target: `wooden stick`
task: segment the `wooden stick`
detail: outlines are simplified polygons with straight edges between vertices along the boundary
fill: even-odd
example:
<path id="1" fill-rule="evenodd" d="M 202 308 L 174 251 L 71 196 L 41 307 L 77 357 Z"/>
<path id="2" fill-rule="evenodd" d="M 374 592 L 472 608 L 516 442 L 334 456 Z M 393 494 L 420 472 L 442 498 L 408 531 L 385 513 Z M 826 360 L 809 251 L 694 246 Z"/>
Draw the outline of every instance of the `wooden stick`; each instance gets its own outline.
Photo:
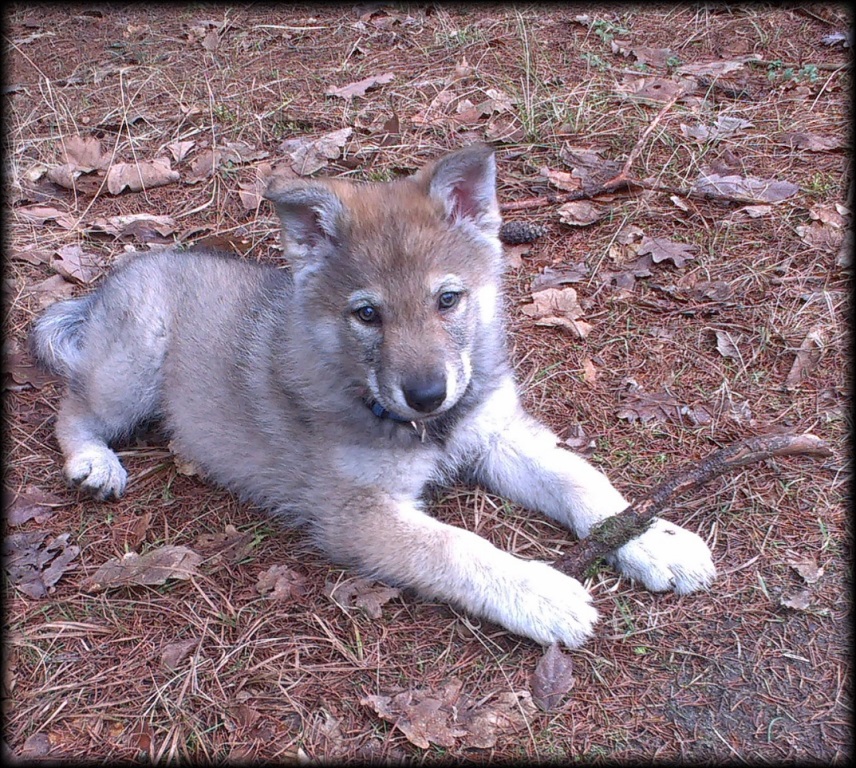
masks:
<path id="1" fill-rule="evenodd" d="M 694 490 L 719 475 L 768 458 L 795 455 L 831 456 L 832 452 L 827 443 L 811 434 L 796 435 L 777 435 L 750 438 L 733 444 L 716 452 L 691 469 L 674 474 L 658 486 L 650 493 L 621 512 L 605 519 L 593 527 L 587 537 L 574 544 L 567 554 L 553 564 L 557 569 L 580 580 L 594 572 L 606 556 L 646 531 L 656 515 L 678 494 Z"/>
<path id="2" fill-rule="evenodd" d="M 662 118 L 683 94 L 678 94 L 664 105 L 642 134 L 631 151 L 621 170 L 617 175 L 603 183 L 596 188 L 587 192 L 581 190 L 558 194 L 551 194 L 536 198 L 510 202 L 501 204 L 500 208 L 502 212 L 525 210 L 539 207 L 550 204 L 555 204 L 590 198 L 628 186 L 642 186 L 637 182 L 629 177 L 630 169 L 644 147 L 645 142 Z"/>

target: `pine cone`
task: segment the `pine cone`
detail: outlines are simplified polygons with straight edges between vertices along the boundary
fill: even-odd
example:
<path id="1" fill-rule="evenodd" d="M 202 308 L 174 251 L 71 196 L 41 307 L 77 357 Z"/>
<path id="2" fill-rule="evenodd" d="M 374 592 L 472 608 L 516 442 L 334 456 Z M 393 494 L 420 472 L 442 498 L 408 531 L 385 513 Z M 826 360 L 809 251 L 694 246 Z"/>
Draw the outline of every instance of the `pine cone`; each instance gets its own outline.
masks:
<path id="1" fill-rule="evenodd" d="M 540 225 L 535 224 L 523 221 L 511 221 L 502 224 L 499 235 L 500 240 L 504 243 L 510 245 L 517 245 L 532 242 L 546 233 L 546 228 Z"/>

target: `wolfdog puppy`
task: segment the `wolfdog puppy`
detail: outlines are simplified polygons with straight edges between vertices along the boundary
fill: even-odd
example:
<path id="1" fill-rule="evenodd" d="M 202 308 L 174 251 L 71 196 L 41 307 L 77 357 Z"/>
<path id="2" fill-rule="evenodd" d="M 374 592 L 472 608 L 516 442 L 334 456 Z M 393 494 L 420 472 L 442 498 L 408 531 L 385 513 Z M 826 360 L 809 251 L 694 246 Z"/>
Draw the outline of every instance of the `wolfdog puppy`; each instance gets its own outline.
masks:
<path id="1" fill-rule="evenodd" d="M 315 543 L 333 560 L 368 575 L 453 604 L 537 642 L 580 646 L 592 633 L 597 614 L 583 585 L 543 563 L 515 558 L 472 533 L 437 521 L 424 511 L 423 496 L 429 486 L 457 481 L 479 484 L 502 497 L 547 515 L 583 538 L 596 522 L 625 508 L 627 502 L 600 471 L 560 445 L 556 436 L 522 410 L 506 354 L 501 291 L 503 264 L 494 154 L 485 146 L 471 146 L 443 156 L 414 175 L 387 183 L 355 184 L 338 180 L 274 180 L 266 191 L 280 218 L 287 269 L 250 263 L 221 254 L 171 251 L 133 256 L 107 276 L 94 294 L 54 304 L 36 321 L 30 341 L 36 359 L 68 382 L 55 425 L 68 482 L 104 500 L 122 495 L 128 475 L 111 447 L 144 421 L 160 418 L 183 456 L 195 462 L 214 481 L 308 531 Z M 647 532 L 610 556 L 614 567 L 652 590 L 686 593 L 707 587 L 716 574 L 707 545 L 696 535 L 660 519 Z"/>

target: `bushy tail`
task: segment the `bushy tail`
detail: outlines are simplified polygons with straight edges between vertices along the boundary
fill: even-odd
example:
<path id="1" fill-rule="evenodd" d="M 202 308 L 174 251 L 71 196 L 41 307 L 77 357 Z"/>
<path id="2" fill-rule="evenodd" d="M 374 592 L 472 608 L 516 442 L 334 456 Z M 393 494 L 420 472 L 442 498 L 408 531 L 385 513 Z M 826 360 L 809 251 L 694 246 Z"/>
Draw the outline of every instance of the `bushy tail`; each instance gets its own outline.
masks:
<path id="1" fill-rule="evenodd" d="M 90 296 L 57 302 L 49 307 L 33 324 L 28 339 L 31 354 L 40 364 L 53 373 L 70 379 L 78 367 L 81 355 L 80 346 L 84 326 L 89 315 L 92 301 Z"/>

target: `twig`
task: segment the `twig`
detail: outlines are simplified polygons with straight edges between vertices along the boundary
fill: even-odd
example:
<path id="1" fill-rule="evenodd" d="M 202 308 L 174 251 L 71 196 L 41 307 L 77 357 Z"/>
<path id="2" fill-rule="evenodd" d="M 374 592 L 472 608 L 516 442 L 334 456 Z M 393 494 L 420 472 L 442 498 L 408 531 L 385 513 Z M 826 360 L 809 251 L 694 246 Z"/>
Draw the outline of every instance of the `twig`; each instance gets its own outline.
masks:
<path id="1" fill-rule="evenodd" d="M 620 173 L 612 180 L 607 183 L 612 184 L 617 180 L 628 181 L 631 168 L 644 147 L 646 141 L 663 117 L 683 94 L 679 93 L 671 98 L 661 109 L 639 138 L 627 159 Z"/>
<path id="2" fill-rule="evenodd" d="M 774 457 L 797 455 L 831 456 L 832 452 L 827 443 L 811 434 L 797 435 L 777 435 L 751 438 L 735 443 L 716 452 L 691 469 L 674 474 L 658 486 L 649 494 L 619 513 L 605 519 L 592 528 L 588 536 L 575 544 L 568 553 L 554 564 L 557 569 L 580 580 L 591 573 L 606 556 L 646 531 L 654 518 L 677 494 L 694 490 L 719 475 L 746 465 Z"/>
<path id="3" fill-rule="evenodd" d="M 594 189 L 587 191 L 574 191 L 561 194 L 554 194 L 501 204 L 500 209 L 504 212 L 525 210 L 540 207 L 551 204 L 555 204 L 590 198 L 628 186 L 645 186 L 629 176 L 633 164 L 641 152 L 648 138 L 663 117 L 683 94 L 678 94 L 668 101 L 661 109 L 639 138 L 631 151 L 620 172 Z"/>
<path id="4" fill-rule="evenodd" d="M 693 198 L 747 204 L 752 200 L 717 192 L 716 196 L 706 192 L 699 192 L 692 188 L 678 188 L 655 181 L 638 179 L 630 175 L 630 170 L 644 147 L 646 140 L 659 122 L 680 96 L 676 96 L 664 105 L 640 137 L 618 174 L 594 188 L 560 193 L 552 193 L 537 197 L 502 203 L 499 209 L 504 213 L 535 209 L 545 206 L 586 199 L 592 199 L 602 194 L 612 193 L 625 188 L 637 188 L 666 193 L 683 198 Z"/>

